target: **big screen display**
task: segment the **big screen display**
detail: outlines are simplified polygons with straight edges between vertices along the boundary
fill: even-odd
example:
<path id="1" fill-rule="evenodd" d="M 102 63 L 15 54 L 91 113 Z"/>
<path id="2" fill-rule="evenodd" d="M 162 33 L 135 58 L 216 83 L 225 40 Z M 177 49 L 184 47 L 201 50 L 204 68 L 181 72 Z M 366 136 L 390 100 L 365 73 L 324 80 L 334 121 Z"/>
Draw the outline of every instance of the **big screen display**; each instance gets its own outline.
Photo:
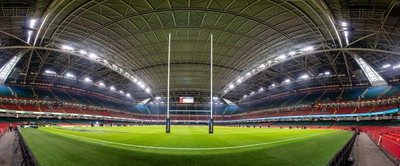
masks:
<path id="1" fill-rule="evenodd" d="M 194 98 L 192 97 L 180 97 L 179 100 L 180 98 L 179 103 L 194 103 Z"/>

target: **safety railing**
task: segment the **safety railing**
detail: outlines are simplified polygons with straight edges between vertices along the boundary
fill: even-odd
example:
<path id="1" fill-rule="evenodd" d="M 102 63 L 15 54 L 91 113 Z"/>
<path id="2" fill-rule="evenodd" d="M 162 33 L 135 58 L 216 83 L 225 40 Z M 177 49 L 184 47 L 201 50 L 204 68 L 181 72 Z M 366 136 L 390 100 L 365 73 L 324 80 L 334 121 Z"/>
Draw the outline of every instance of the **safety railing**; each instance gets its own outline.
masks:
<path id="1" fill-rule="evenodd" d="M 337 152 L 335 156 L 331 159 L 327 165 L 328 166 L 341 166 L 350 165 L 347 163 L 351 162 L 349 160 L 350 154 L 352 150 L 353 146 L 357 136 L 356 132 L 355 132 L 350 140 L 342 147 L 340 151 Z"/>
<path id="2" fill-rule="evenodd" d="M 26 166 L 38 166 L 38 164 L 30 150 L 22 136 L 19 130 L 16 130 L 18 142 L 19 143 L 18 145 L 20 148 L 23 159 L 21 166 L 23 165 Z"/>

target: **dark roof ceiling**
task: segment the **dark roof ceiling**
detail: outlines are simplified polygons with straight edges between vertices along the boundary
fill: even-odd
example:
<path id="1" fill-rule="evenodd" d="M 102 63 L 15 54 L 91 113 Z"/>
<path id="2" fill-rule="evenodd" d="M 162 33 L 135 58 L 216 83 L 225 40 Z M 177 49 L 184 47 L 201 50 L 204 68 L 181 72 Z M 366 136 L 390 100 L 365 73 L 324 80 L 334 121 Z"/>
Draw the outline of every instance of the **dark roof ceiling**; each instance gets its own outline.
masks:
<path id="1" fill-rule="evenodd" d="M 19 50 L 28 50 L 17 67 L 28 73 L 27 77 L 21 76 L 14 79 L 20 82 L 47 82 L 65 84 L 66 80 L 59 78 L 49 78 L 41 74 L 48 69 L 55 70 L 58 74 L 75 73 L 79 79 L 88 76 L 95 80 L 102 80 L 107 85 L 115 85 L 117 89 L 132 93 L 134 98 L 141 99 L 149 96 L 145 91 L 102 62 L 93 62 L 87 56 L 77 53 L 81 48 L 95 53 L 103 60 L 116 65 L 145 84 L 150 89 L 153 96 L 166 94 L 167 84 L 167 63 L 168 33 L 172 34 L 171 59 L 171 90 L 182 96 L 189 91 L 194 94 L 209 91 L 210 71 L 210 34 L 214 35 L 214 91 L 221 96 L 237 101 L 247 94 L 262 88 L 268 89 L 270 85 L 289 79 L 295 82 L 300 75 L 307 74 L 315 76 L 328 70 L 333 76 L 326 78 L 317 78 L 293 84 L 292 88 L 297 87 L 358 84 L 368 82 L 350 55 L 359 54 L 388 80 L 400 77 L 380 67 L 388 62 L 394 65 L 399 63 L 400 8 L 399 1 L 380 0 L 328 1 L 295 0 L 291 1 L 267 0 L 104 0 L 55 1 L 43 0 L 31 1 L 21 0 L 17 1 L 0 1 L 2 8 L 0 12 L 0 33 L 3 58 L 13 55 Z M 283 60 L 256 73 L 225 94 L 224 90 L 232 83 L 257 67 L 284 54 L 301 49 L 312 45 L 316 50 Z M 38 19 L 30 45 L 25 43 L 30 19 Z M 349 45 L 347 45 L 343 27 L 339 26 L 343 21 L 348 23 Z M 75 52 L 62 51 L 62 45 L 68 45 L 75 48 Z M 69 82 L 69 86 L 79 86 L 74 82 Z"/>

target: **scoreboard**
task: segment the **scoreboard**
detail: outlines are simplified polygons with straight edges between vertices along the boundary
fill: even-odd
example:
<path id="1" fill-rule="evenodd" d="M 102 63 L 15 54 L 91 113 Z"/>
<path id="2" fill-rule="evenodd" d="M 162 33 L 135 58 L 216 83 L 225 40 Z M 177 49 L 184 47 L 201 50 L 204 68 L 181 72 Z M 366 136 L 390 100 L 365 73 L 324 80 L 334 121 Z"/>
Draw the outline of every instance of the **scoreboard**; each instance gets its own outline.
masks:
<path id="1" fill-rule="evenodd" d="M 194 103 L 194 97 L 179 97 L 179 103 Z"/>

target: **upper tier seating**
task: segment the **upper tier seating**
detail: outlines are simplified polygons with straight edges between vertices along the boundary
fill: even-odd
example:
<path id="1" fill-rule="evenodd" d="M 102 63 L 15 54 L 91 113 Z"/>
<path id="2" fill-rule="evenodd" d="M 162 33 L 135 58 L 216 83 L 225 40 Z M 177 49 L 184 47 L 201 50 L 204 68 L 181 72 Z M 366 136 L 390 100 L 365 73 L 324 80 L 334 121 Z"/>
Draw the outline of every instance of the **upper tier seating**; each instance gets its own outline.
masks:
<path id="1" fill-rule="evenodd" d="M 374 99 L 380 97 L 383 92 L 389 88 L 391 87 L 384 86 L 382 87 L 377 87 L 369 88 L 367 92 L 364 95 L 363 99 Z"/>
<path id="2" fill-rule="evenodd" d="M 1 96 L 14 97 L 14 96 L 8 87 L 4 85 L 0 85 L 0 94 Z"/>
<path id="3" fill-rule="evenodd" d="M 332 91 L 326 91 L 321 98 L 321 101 L 336 101 L 340 94 L 341 94 L 341 90 L 336 90 Z"/>
<path id="4" fill-rule="evenodd" d="M 341 95 L 341 99 L 344 100 L 349 101 L 353 101 L 351 100 L 357 101 L 362 94 L 367 90 L 365 89 L 347 89 L 349 90 L 344 90 L 343 94 Z"/>
<path id="5" fill-rule="evenodd" d="M 399 94 L 400 94 L 400 87 L 398 86 L 391 86 L 390 89 L 387 90 L 386 93 L 384 93 L 383 97 L 386 97 L 395 96 Z"/>
<path id="6" fill-rule="evenodd" d="M 16 93 L 18 98 L 35 98 L 34 95 L 34 94 L 31 88 L 17 87 L 10 87 L 13 92 Z"/>

